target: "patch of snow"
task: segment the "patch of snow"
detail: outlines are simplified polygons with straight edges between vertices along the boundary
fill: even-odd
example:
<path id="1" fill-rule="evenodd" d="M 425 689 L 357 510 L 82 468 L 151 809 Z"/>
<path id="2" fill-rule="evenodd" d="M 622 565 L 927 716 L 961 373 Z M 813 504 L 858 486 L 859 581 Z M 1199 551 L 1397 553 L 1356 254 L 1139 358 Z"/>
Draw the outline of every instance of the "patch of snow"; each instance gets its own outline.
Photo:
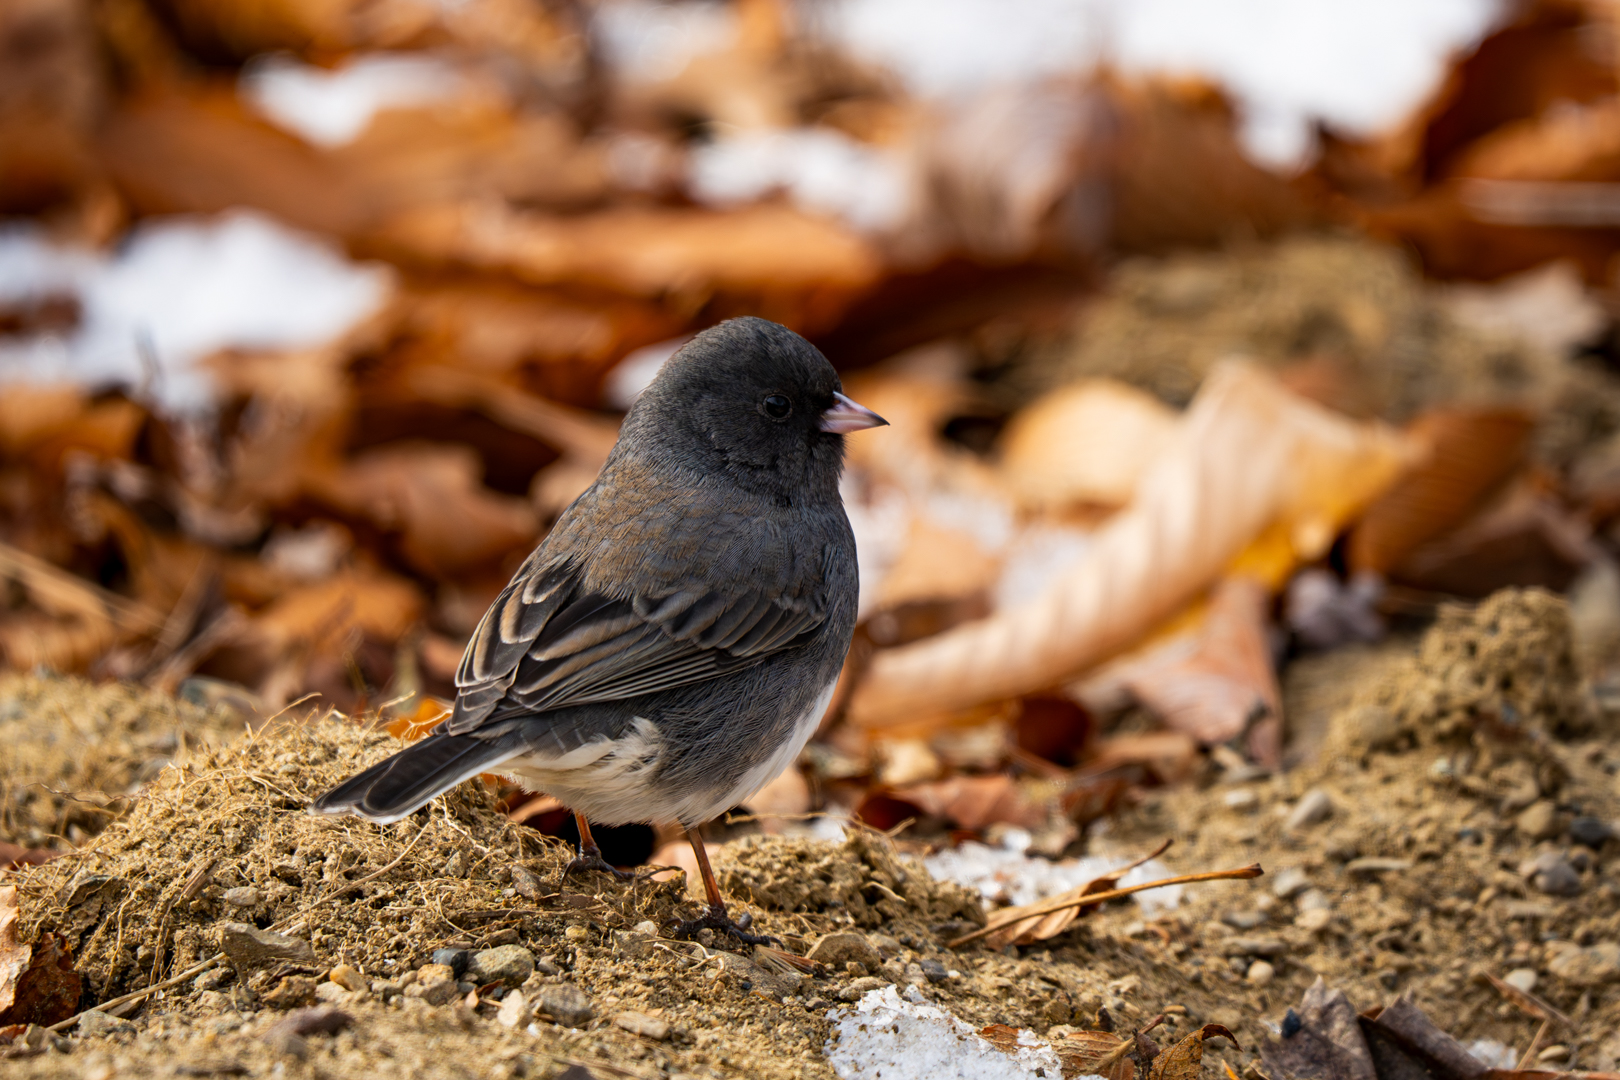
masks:
<path id="1" fill-rule="evenodd" d="M 1234 94 L 1244 115 L 1243 137 L 1249 152 L 1262 161 L 1296 166 L 1310 153 L 1312 121 L 1318 117 L 1355 134 L 1392 126 L 1437 86 L 1452 54 L 1473 44 L 1498 21 L 1506 7 L 1500 0 L 1373 0 L 1353 5 L 1334 0 L 961 0 L 836 0 L 803 12 L 822 33 L 861 56 L 894 69 L 914 92 L 930 98 L 967 98 L 992 85 L 1086 72 L 1103 60 L 1126 72 L 1192 73 L 1216 79 Z"/>
<path id="2" fill-rule="evenodd" d="M 711 0 L 682 3 L 669 3 L 656 0 L 602 0 L 592 12 L 592 32 L 606 62 L 618 78 L 631 82 L 658 82 L 678 75 L 693 57 L 722 49 L 735 40 L 738 30 L 737 17 L 732 5 Z"/>
<path id="3" fill-rule="evenodd" d="M 417 53 L 381 53 L 359 56 L 333 69 L 311 66 L 284 54 L 265 55 L 248 63 L 237 86 L 247 103 L 271 122 L 318 147 L 337 147 L 353 141 L 370 123 L 375 114 L 386 109 L 426 105 L 450 98 L 465 88 L 465 81 L 455 68 L 441 59 Z"/>
<path id="4" fill-rule="evenodd" d="M 1128 859 L 1091 856 L 1055 861 L 1025 854 L 1031 838 L 1022 830 L 1006 830 L 1000 847 L 969 841 L 926 857 L 923 862 L 934 879 L 953 881 L 976 890 L 991 904 L 1024 905 L 1043 900 L 1080 886 L 1127 863 Z M 1184 886 L 1173 885 L 1136 894 L 1132 898 L 1148 917 L 1178 907 Z M 1150 860 L 1122 877 L 1121 886 L 1128 886 L 1172 876 L 1173 872 L 1158 860 Z"/>
<path id="5" fill-rule="evenodd" d="M 857 230 L 882 231 L 899 227 L 911 203 L 912 174 L 907 157 L 865 144 L 831 128 L 802 127 L 797 129 L 748 131 L 727 134 L 692 149 L 687 184 L 689 193 L 700 202 L 721 207 L 751 202 L 780 190 L 805 212 L 838 217 Z"/>
<path id="6" fill-rule="evenodd" d="M 1038 1076 L 1062 1076 L 1061 1062 L 1054 1050 L 1037 1039 L 1021 1037 L 1016 1052 L 1005 1054 L 975 1032 L 974 1028 L 943 1009 L 928 1003 L 914 988 L 904 1001 L 892 985 L 865 993 L 850 1009 L 834 1009 L 828 1013 L 834 1032 L 826 1047 L 827 1059 L 841 1080 L 874 1080 L 881 1078 L 958 1078 L 962 1080 L 1031 1080 Z"/>
<path id="7" fill-rule="evenodd" d="M 212 402 L 213 387 L 197 362 L 222 349 L 266 350 L 308 348 L 328 343 L 378 308 L 389 294 L 393 275 L 383 265 L 354 263 L 325 242 L 251 211 L 234 211 L 214 218 L 178 217 L 143 221 L 116 252 L 107 255 L 59 247 L 31 226 L 0 231 L 0 303 L 25 301 L 53 293 L 74 295 L 80 306 L 80 324 L 67 334 L 46 333 L 0 342 L 0 382 L 72 382 L 89 386 L 144 386 L 163 405 L 180 413 L 205 408 Z"/>
<path id="8" fill-rule="evenodd" d="M 1608 322 L 1605 310 L 1590 294 L 1577 267 L 1569 260 L 1559 260 L 1487 285 L 1459 284 L 1446 287 L 1444 294 L 1446 305 L 1454 319 L 1485 332 L 1516 338 L 1561 357 L 1594 340 Z"/>
<path id="9" fill-rule="evenodd" d="M 1481 1039 L 1468 1044 L 1467 1049 L 1470 1054 L 1488 1068 L 1507 1070 L 1515 1069 L 1519 1054 L 1514 1049 L 1494 1040 Z"/>

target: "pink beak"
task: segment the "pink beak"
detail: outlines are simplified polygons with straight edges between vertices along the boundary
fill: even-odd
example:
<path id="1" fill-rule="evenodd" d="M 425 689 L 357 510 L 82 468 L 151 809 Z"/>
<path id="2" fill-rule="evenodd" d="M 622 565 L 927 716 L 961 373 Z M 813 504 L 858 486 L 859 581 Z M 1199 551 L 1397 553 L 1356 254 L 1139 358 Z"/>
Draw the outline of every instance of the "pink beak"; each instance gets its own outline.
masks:
<path id="1" fill-rule="evenodd" d="M 836 433 L 848 433 L 880 426 L 887 426 L 888 422 L 872 411 L 860 405 L 841 393 L 835 393 L 835 404 L 821 414 L 820 427 L 822 431 Z"/>

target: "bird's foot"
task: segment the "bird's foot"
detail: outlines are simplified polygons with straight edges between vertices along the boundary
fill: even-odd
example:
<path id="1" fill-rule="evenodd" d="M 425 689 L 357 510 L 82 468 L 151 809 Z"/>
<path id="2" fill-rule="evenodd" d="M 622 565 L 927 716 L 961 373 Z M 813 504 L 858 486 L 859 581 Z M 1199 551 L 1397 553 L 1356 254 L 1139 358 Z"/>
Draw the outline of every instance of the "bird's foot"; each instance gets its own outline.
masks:
<path id="1" fill-rule="evenodd" d="M 782 942 L 777 937 L 750 933 L 751 915 L 745 913 L 735 920 L 731 918 L 723 906 L 710 905 L 704 914 L 694 919 L 674 921 L 672 936 L 678 939 L 693 939 L 703 930 L 707 929 L 727 934 L 748 945 L 771 945 L 782 946 Z"/>
<path id="2" fill-rule="evenodd" d="M 594 871 L 608 873 L 622 882 L 634 879 L 635 873 L 619 869 L 606 862 L 596 845 L 582 846 L 577 856 L 564 867 L 560 881 L 564 881 L 573 874 Z"/>

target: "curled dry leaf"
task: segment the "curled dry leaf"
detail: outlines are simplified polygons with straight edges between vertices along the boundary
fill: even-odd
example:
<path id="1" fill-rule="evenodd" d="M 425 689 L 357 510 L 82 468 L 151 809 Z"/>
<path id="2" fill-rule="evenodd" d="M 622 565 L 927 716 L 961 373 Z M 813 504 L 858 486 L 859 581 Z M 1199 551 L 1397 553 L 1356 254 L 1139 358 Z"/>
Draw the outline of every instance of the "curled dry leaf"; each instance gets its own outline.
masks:
<path id="1" fill-rule="evenodd" d="M 1348 552 L 1351 568 L 1389 574 L 1413 549 L 1459 525 L 1484 497 L 1522 463 L 1534 422 L 1525 411 L 1508 408 L 1445 408 L 1426 413 L 1411 424 L 1407 432 L 1421 449 L 1421 458 L 1383 495 L 1374 501 L 1350 534 Z"/>
<path id="2" fill-rule="evenodd" d="M 334 472 L 316 474 L 308 480 L 311 493 L 344 513 L 358 516 L 400 537 L 401 553 L 413 566 L 437 577 L 449 577 L 529 545 L 538 530 L 538 522 L 527 501 L 488 490 L 480 481 L 481 463 L 470 447 L 417 442 L 392 445 L 364 453 Z"/>
<path id="3" fill-rule="evenodd" d="M 1059 1058 L 1063 1079 L 1070 1080 L 1081 1077 L 1100 1076 L 1107 1080 L 1131 1080 L 1135 1073 L 1134 1063 L 1129 1055 L 1133 1042 L 1103 1031 L 1081 1031 L 1050 1038 L 1049 1045 Z M 1032 1032 L 1002 1024 L 991 1024 L 979 1030 L 978 1034 L 1001 1052 L 1011 1055 L 1030 1045 Z"/>
<path id="4" fill-rule="evenodd" d="M 1174 439 L 1177 424 L 1176 413 L 1150 394 L 1111 379 L 1081 381 L 1047 394 L 1013 416 L 1001 438 L 1001 471 L 1020 506 L 1033 511 L 1059 511 L 1078 505 L 1122 506 L 1130 502 L 1152 462 Z"/>
<path id="5" fill-rule="evenodd" d="M 1216 1037 L 1225 1038 L 1241 1051 L 1241 1046 L 1229 1030 L 1219 1024 L 1206 1024 L 1201 1029 L 1190 1034 L 1180 1041 L 1154 1057 L 1149 1071 L 1148 1080 L 1195 1080 L 1200 1075 L 1204 1041 Z"/>
<path id="6" fill-rule="evenodd" d="M 996 927 L 985 939 L 987 947 L 999 950 L 1010 944 L 1027 945 L 1054 937 L 1068 928 L 1086 910 L 1086 905 L 1067 901 L 1077 901 L 1086 896 L 1116 889 L 1122 876 L 1144 863 L 1163 854 L 1173 842 L 1168 839 L 1153 852 L 1106 874 L 1098 876 L 1078 887 L 1042 901 L 1039 906 L 1048 907 L 1060 901 L 1065 902 L 1063 907 L 1043 913 L 1020 917 L 1008 915 L 1038 905 L 1027 905 L 1023 908 L 1011 907 L 992 912 L 986 924 Z"/>
<path id="7" fill-rule="evenodd" d="M 928 815 L 945 818 L 966 829 L 979 829 L 998 822 L 1030 828 L 1044 824 L 1049 813 L 1046 804 L 1036 799 L 1009 774 L 1000 773 L 987 776 L 959 776 L 900 789 L 892 793 L 893 798 L 916 807 Z"/>
<path id="8" fill-rule="evenodd" d="M 16 936 L 19 917 L 17 886 L 0 887 L 0 1026 L 19 1024 L 51 1025 L 69 1017 L 76 1011 L 82 987 L 80 975 L 73 970 L 73 960 L 62 939 L 51 933 L 42 933 L 32 945 L 21 944 Z"/>
<path id="9" fill-rule="evenodd" d="M 1169 728 L 1187 733 L 1206 745 L 1225 742 L 1246 733 L 1251 758 L 1271 768 L 1281 763 L 1281 697 L 1267 635 L 1270 598 L 1264 584 L 1245 575 L 1226 578 L 1215 591 L 1201 624 L 1124 662 L 1115 675 L 1137 700 L 1163 719 Z"/>
<path id="10" fill-rule="evenodd" d="M 1078 1031 L 1053 1039 L 1051 1044 L 1061 1060 L 1065 1077 L 1101 1076 L 1106 1080 L 1132 1080 L 1135 1074 L 1135 1064 L 1129 1054 L 1133 1042 L 1110 1033 L 1101 1031 Z"/>
<path id="11" fill-rule="evenodd" d="M 1040 598 L 911 645 L 879 652 L 851 701 L 851 717 L 866 726 L 883 726 L 924 710 L 943 711 L 1039 690 L 1064 681 L 1129 644 L 1210 586 L 1264 531 L 1280 528 L 1298 559 L 1323 555 L 1343 522 L 1388 486 L 1410 457 L 1407 441 L 1383 425 L 1354 423 L 1287 392 L 1275 379 L 1250 366 L 1228 363 L 1214 370 L 1181 423 L 1177 438 L 1147 476 L 1134 503 L 1099 528 L 1090 553 Z"/>

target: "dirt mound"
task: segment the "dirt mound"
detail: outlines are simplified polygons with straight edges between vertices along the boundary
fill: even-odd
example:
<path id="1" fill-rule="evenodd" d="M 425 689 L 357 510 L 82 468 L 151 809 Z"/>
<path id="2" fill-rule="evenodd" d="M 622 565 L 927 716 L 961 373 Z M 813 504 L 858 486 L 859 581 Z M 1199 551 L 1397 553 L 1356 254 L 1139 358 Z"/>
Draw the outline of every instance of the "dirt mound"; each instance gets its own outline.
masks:
<path id="1" fill-rule="evenodd" d="M 1444 605 L 1434 625 L 1424 634 L 1415 654 L 1392 665 L 1383 678 L 1363 690 L 1336 728 L 1343 745 L 1377 747 L 1403 741 L 1421 745 L 1470 737 L 1483 725 L 1505 739 L 1531 735 L 1567 737 L 1589 730 L 1592 719 L 1575 656 L 1574 637 L 1566 600 L 1541 589 L 1504 589 L 1476 606 Z"/>
<path id="2" fill-rule="evenodd" d="M 191 748 L 225 745 L 244 731 L 244 718 L 229 705 L 203 706 L 131 684 L 90 682 L 79 678 L 52 678 L 0 673 L 0 763 L 0 840 L 30 848 L 54 848 L 79 843 L 99 832 L 125 808 L 127 796 L 174 760 L 183 760 Z"/>
<path id="3" fill-rule="evenodd" d="M 884 928 L 892 934 L 904 929 L 936 928 L 945 923 L 983 923 L 984 916 L 977 895 L 957 883 L 934 881 L 918 863 L 902 856 L 878 835 L 855 830 L 839 846 L 802 838 L 749 837 L 723 848 L 717 862 L 717 875 L 725 891 L 773 912 L 815 912 L 838 916 L 861 928 Z"/>

